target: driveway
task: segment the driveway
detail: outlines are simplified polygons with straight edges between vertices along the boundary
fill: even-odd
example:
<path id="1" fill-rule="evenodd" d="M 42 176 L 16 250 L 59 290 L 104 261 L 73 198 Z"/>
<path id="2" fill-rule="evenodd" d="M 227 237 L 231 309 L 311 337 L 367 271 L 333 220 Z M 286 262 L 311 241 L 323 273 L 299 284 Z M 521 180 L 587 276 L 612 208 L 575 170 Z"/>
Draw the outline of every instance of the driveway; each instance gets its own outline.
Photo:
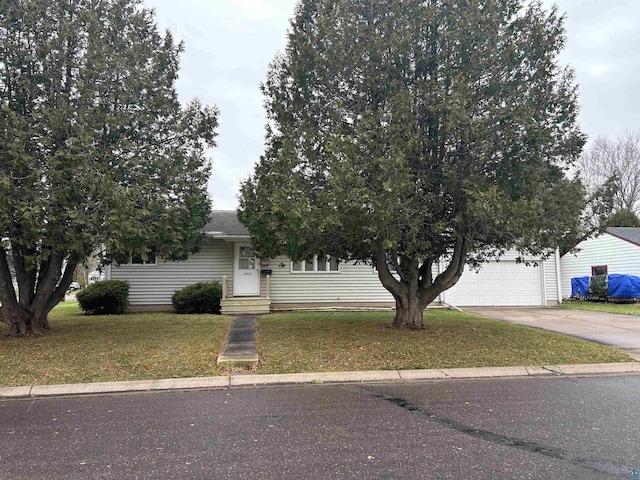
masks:
<path id="1" fill-rule="evenodd" d="M 640 360 L 640 317 L 636 316 L 597 312 L 544 307 L 535 308 L 499 307 L 464 307 L 463 311 L 485 317 L 543 329 L 560 333 L 615 347 L 624 350 L 636 360 Z"/>

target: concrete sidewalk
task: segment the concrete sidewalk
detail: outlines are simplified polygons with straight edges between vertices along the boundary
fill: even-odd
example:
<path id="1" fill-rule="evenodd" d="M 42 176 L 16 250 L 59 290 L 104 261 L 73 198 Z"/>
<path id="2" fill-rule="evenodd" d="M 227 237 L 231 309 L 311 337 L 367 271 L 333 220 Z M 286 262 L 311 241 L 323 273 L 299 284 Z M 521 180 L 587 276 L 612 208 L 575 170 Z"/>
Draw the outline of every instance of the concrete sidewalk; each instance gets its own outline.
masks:
<path id="1" fill-rule="evenodd" d="M 636 316 L 589 311 L 554 308 L 480 307 L 464 307 L 463 311 L 485 317 L 543 329 L 599 343 L 621 349 L 637 360 L 640 360 L 640 317 Z"/>
<path id="2" fill-rule="evenodd" d="M 295 384 L 353 383 L 368 382 L 403 382 L 433 380 L 474 379 L 507 377 L 548 376 L 622 374 L 640 374 L 640 362 L 575 365 L 556 365 L 517 367 L 492 367 L 445 369 L 333 372 L 261 375 L 250 375 L 239 373 L 233 373 L 227 376 L 157 380 L 130 381 L 77 384 L 10 387 L 0 388 L 0 399 L 11 399 L 119 393 L 240 387 Z"/>
<path id="3" fill-rule="evenodd" d="M 228 333 L 226 341 L 222 348 L 217 360 L 218 366 L 226 366 L 232 368 L 256 366 L 259 360 L 257 345 L 257 328 L 255 315 L 239 315 L 234 318 Z"/>

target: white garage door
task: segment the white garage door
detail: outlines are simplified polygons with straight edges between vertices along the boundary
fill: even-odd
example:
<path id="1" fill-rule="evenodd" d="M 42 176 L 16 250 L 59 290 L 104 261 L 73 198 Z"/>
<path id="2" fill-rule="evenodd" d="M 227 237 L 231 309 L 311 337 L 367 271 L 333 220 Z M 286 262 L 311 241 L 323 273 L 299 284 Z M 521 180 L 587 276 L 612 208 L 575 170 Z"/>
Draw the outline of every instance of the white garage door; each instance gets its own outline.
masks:
<path id="1" fill-rule="evenodd" d="M 458 306 L 533 306 L 544 305 L 543 294 L 542 271 L 541 266 L 533 267 L 507 260 L 483 264 L 481 270 L 477 273 L 473 270 L 466 269 L 456 285 L 443 293 L 443 298 L 446 303 Z"/>

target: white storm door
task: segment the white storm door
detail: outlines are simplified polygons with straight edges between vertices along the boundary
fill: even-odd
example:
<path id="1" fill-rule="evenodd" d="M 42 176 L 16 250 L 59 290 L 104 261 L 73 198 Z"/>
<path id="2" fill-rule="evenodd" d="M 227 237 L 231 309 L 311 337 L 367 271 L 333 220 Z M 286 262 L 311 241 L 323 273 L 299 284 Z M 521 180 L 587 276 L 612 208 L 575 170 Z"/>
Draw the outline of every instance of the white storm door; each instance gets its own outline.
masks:
<path id="1" fill-rule="evenodd" d="M 233 296 L 250 296 L 259 295 L 260 278 L 259 263 L 250 244 L 235 243 L 235 250 L 234 273 L 234 283 Z"/>

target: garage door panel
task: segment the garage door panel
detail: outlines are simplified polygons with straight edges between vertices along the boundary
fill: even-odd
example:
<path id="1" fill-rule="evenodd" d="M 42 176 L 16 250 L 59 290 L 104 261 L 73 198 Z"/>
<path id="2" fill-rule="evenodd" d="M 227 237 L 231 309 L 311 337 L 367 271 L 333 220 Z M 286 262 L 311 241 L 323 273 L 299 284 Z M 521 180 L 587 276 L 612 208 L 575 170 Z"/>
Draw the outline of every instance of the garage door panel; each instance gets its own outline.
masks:
<path id="1" fill-rule="evenodd" d="M 544 301 L 543 296 L 542 271 L 540 267 L 528 266 L 511 261 L 503 261 L 484 264 L 479 272 L 466 268 L 458 283 L 453 287 L 443 293 L 444 302 L 460 306 L 527 306 L 542 305 Z"/>

